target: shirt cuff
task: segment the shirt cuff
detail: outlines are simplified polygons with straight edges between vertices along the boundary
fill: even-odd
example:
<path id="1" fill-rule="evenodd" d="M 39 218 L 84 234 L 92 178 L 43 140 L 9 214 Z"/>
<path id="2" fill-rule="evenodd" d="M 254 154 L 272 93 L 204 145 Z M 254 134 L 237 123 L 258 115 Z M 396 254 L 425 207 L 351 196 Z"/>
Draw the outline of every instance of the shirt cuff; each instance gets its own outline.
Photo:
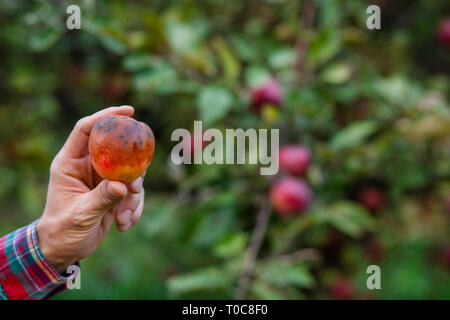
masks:
<path id="1" fill-rule="evenodd" d="M 43 299 L 53 295 L 65 289 L 68 276 L 62 275 L 50 264 L 44 256 L 39 246 L 37 235 L 36 227 L 38 220 L 33 223 L 11 233 L 0 239 L 0 283 L 9 299 L 15 300 L 32 299 Z"/>

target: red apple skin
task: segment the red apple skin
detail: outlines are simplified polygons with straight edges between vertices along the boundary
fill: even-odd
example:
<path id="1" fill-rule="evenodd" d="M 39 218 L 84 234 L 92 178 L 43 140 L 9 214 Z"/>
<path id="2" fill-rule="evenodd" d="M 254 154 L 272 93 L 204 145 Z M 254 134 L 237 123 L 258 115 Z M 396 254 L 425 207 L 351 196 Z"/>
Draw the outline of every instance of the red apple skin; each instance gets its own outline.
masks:
<path id="1" fill-rule="evenodd" d="M 261 112 L 262 108 L 267 104 L 271 104 L 277 107 L 281 105 L 283 99 L 281 87 L 277 79 L 272 78 L 267 81 L 260 87 L 253 88 L 250 90 L 251 98 L 251 110 L 257 113 Z"/>
<path id="2" fill-rule="evenodd" d="M 386 196 L 384 191 L 378 188 L 374 187 L 370 187 L 363 190 L 358 194 L 358 199 L 361 204 L 368 210 L 374 212 L 381 210 L 386 204 Z"/>
<path id="3" fill-rule="evenodd" d="M 450 18 L 447 18 L 440 23 L 438 30 L 438 36 L 439 40 L 442 44 L 446 46 L 450 46 Z"/>
<path id="4" fill-rule="evenodd" d="M 335 299 L 342 300 L 346 300 L 353 299 L 355 294 L 355 289 L 353 285 L 349 279 L 345 278 L 342 278 L 338 279 L 331 285 L 330 290 L 330 295 Z"/>
<path id="5" fill-rule="evenodd" d="M 104 179 L 130 182 L 134 180 L 144 173 L 152 160 L 155 148 L 155 141 L 153 133 L 149 126 L 143 122 L 139 122 L 128 116 L 115 115 L 101 118 L 94 126 L 91 132 L 89 140 L 89 151 L 92 164 L 97 173 Z"/>
<path id="6" fill-rule="evenodd" d="M 279 159 L 280 168 L 292 174 L 296 175 L 300 175 L 304 174 L 311 162 L 311 155 L 310 151 L 306 148 L 302 146 L 298 145 L 288 145 L 280 148 Z"/>
<path id="7" fill-rule="evenodd" d="M 282 216 L 288 217 L 297 215 L 306 210 L 312 202 L 313 197 L 313 193 L 307 184 L 301 179 L 289 178 L 282 178 L 274 183 L 270 191 L 270 200 L 273 207 L 276 211 L 278 213 Z"/>

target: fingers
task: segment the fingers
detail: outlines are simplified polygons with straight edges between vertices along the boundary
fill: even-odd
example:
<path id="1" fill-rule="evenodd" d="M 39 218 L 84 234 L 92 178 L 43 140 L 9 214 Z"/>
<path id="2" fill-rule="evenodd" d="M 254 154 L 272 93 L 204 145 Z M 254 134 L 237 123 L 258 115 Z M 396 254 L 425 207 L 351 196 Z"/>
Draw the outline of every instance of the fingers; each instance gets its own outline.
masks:
<path id="1" fill-rule="evenodd" d="M 106 211 L 110 209 L 115 205 L 117 205 L 120 201 L 126 197 L 128 193 L 126 185 L 124 183 L 117 181 L 113 181 L 103 180 L 96 188 L 86 194 L 86 212 L 92 215 L 101 215 Z"/>
<path id="2" fill-rule="evenodd" d="M 73 158 L 77 158 L 82 157 L 87 153 L 89 137 L 92 128 L 99 119 L 105 116 L 112 115 L 121 115 L 132 116 L 134 112 L 133 107 L 129 106 L 122 106 L 120 107 L 111 107 L 101 110 L 94 114 L 81 119 L 77 123 L 68 138 L 61 151 L 63 157 Z"/>
<path id="3" fill-rule="evenodd" d="M 132 226 L 133 226 L 139 221 L 142 216 L 144 204 L 144 201 L 141 201 L 138 206 L 138 207 L 134 213 L 131 218 Z"/>
<path id="4" fill-rule="evenodd" d="M 142 215 L 143 208 L 144 202 L 143 197 L 139 202 L 134 212 L 132 210 L 128 209 L 124 211 L 118 212 L 116 216 L 116 223 L 117 229 L 121 232 L 126 232 L 138 222 Z"/>
<path id="5" fill-rule="evenodd" d="M 106 236 L 115 220 L 114 214 L 112 214 L 109 210 L 103 217 L 101 224 L 101 229 L 103 233 L 103 237 Z"/>
<path id="6" fill-rule="evenodd" d="M 117 229 L 122 232 L 129 230 L 141 217 L 144 203 L 144 189 L 142 189 L 140 193 L 136 194 L 130 192 L 126 198 L 121 202 L 116 211 L 116 219 Z"/>
<path id="7" fill-rule="evenodd" d="M 127 197 L 119 206 L 116 211 L 116 219 L 117 229 L 122 232 L 129 230 L 140 218 L 142 214 L 144 202 L 144 195 L 143 182 L 146 172 L 146 170 L 142 175 L 130 183 L 127 183 L 127 186 L 129 193 Z"/>
<path id="8" fill-rule="evenodd" d="M 139 177 L 130 183 L 127 183 L 128 190 L 132 193 L 137 194 L 138 194 L 141 192 L 143 183 L 143 176 Z"/>
<path id="9" fill-rule="evenodd" d="M 144 189 L 142 186 L 144 179 L 143 175 L 138 178 L 127 185 L 129 192 L 127 196 L 119 205 L 116 212 L 116 220 L 117 230 L 124 232 L 128 230 L 139 220 L 142 215 L 142 211 L 144 207 Z"/>

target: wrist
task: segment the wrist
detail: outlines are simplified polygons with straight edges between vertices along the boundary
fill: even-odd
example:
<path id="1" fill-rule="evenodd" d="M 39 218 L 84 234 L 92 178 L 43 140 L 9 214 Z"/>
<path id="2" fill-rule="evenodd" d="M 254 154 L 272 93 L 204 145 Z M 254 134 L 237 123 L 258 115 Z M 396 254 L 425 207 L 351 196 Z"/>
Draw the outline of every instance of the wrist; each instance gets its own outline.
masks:
<path id="1" fill-rule="evenodd" d="M 45 223 L 39 220 L 36 226 L 36 230 L 39 246 L 40 249 L 46 260 L 61 274 L 65 273 L 67 269 L 72 263 L 65 259 L 59 255 L 56 248 L 51 244 L 55 242 L 50 239 Z"/>

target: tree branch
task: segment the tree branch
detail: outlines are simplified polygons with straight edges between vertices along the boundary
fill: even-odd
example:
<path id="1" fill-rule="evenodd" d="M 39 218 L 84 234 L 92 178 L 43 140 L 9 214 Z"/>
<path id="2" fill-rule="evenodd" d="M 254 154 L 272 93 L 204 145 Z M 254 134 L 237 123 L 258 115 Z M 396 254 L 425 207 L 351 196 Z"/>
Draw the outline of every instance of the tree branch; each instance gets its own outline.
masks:
<path id="1" fill-rule="evenodd" d="M 310 30 L 313 26 L 316 14 L 317 8 L 316 0 L 305 0 L 302 12 L 300 19 L 300 26 L 305 30 Z M 297 59 L 296 64 L 296 70 L 298 71 L 299 81 L 305 81 L 306 79 L 305 64 L 306 52 L 309 46 L 309 42 L 305 39 L 301 40 L 299 39 L 296 44 Z"/>
<path id="2" fill-rule="evenodd" d="M 245 255 L 242 269 L 240 277 L 237 288 L 235 294 L 235 299 L 241 300 L 246 298 L 247 292 L 251 282 L 251 278 L 253 274 L 256 260 L 263 240 L 266 232 L 268 221 L 270 217 L 270 207 L 266 198 L 262 202 L 260 210 L 258 214 L 254 230 L 253 231 L 250 244 L 246 251 Z"/>
<path id="3" fill-rule="evenodd" d="M 279 259 L 280 259 L 285 263 L 289 264 L 296 263 L 307 260 L 319 261 L 322 258 L 319 251 L 315 249 L 311 248 L 305 248 L 307 249 L 303 249 L 293 252 L 295 253 L 280 256 Z"/>

